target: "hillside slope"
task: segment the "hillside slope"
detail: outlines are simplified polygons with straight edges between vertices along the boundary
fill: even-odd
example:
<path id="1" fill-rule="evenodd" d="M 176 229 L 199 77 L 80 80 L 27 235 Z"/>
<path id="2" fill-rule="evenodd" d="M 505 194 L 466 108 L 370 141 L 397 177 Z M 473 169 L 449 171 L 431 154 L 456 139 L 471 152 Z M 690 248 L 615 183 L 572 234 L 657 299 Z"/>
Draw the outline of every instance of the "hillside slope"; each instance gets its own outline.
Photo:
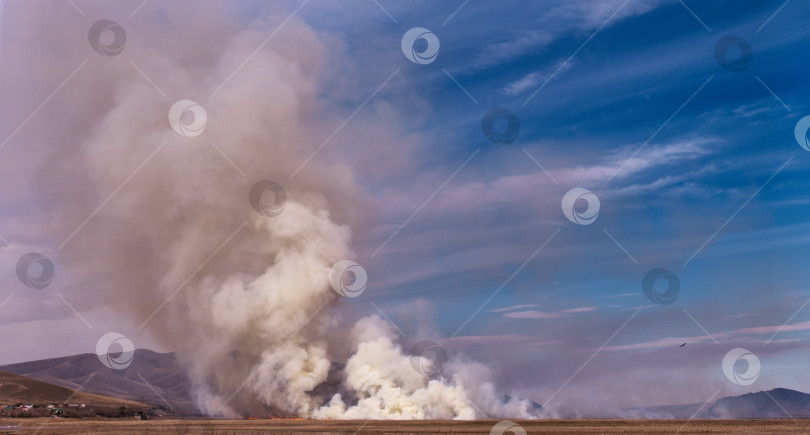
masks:
<path id="1" fill-rule="evenodd" d="M 0 366 L 0 370 L 8 372 L 71 389 L 81 388 L 83 392 L 148 403 L 172 409 L 175 413 L 188 415 L 197 413 L 196 407 L 191 399 L 189 383 L 174 354 L 157 353 L 149 350 L 140 349 L 135 352 L 132 364 L 124 370 L 116 370 L 105 367 L 101 364 L 96 354 L 83 354 Z"/>
<path id="2" fill-rule="evenodd" d="M 136 408 L 149 407 L 144 403 L 82 392 L 77 392 L 65 387 L 21 376 L 6 372 L 0 371 L 0 403 L 5 404 L 23 403 L 28 404 L 59 404 L 68 402 L 111 407 L 117 407 L 124 406 Z"/>

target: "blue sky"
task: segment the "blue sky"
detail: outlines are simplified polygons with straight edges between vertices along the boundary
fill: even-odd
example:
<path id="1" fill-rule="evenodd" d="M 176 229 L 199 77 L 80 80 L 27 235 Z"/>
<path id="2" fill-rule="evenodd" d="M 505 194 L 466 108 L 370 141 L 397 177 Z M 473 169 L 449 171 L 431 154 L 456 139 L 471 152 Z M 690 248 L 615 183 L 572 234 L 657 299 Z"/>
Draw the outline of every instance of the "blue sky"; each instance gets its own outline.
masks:
<path id="1" fill-rule="evenodd" d="M 317 91 L 326 108 L 346 119 L 389 77 L 389 81 L 324 150 L 325 155 L 340 159 L 353 168 L 359 184 L 372 200 L 368 231 L 357 236 L 358 261 L 369 271 L 369 288 L 364 297 L 344 303 L 352 315 L 382 312 L 407 335 L 416 335 L 425 324 L 435 322 L 443 347 L 498 366 L 502 383 L 543 404 L 551 400 L 582 402 L 608 397 L 622 404 L 703 402 L 717 389 L 728 395 L 780 386 L 810 391 L 810 383 L 803 377 L 810 319 L 802 308 L 808 299 L 810 183 L 810 154 L 797 144 L 792 133 L 797 121 L 810 113 L 806 30 L 810 9 L 800 1 L 674 1 L 460 2 L 400 2 L 363 0 L 347 5 L 312 0 L 297 15 L 333 47 L 331 67 Z M 725 353 L 736 347 L 748 348 L 762 359 L 761 377 L 751 386 L 733 385 L 719 369 Z M 409 62 L 400 49 L 402 34 L 415 26 L 431 30 L 441 42 L 437 60 L 424 66 Z M 576 225 L 565 218 L 560 204 L 565 193 L 576 186 L 592 191 L 601 201 L 599 216 L 592 225 Z M 672 271 L 681 281 L 676 302 L 659 306 L 644 296 L 640 282 L 647 271 L 659 267 Z M 508 108 L 520 121 L 519 137 L 510 144 L 493 144 L 481 131 L 482 116 L 495 107 Z M 752 46 L 752 60 L 744 71 L 726 71 L 715 59 L 715 44 L 726 35 L 737 35 Z M 14 229 L 36 209 L 9 193 L 9 206 L 0 210 L 0 234 L 16 244 Z M 261 2 L 233 4 L 234 15 L 246 23 L 268 8 Z M 7 332 L 25 327 L 22 313 L 4 321 Z M 29 110 L 0 123 L 3 132 L 10 133 Z M 400 143 L 374 150 L 383 133 L 396 135 Z M 393 132 L 373 125 L 376 118 L 395 119 Z M 93 339 L 78 339 L 58 351 L 80 350 Z M 300 3 L 290 2 L 272 6 L 287 15 Z M 48 244 L 28 234 L 19 236 L 31 245 Z M 99 319 L 115 318 L 110 313 L 87 308 Z M 56 309 L 48 322 L 72 315 Z M 32 301 L 17 310 L 37 310 Z M 8 256 L 10 277 L 15 257 Z"/>
<path id="2" fill-rule="evenodd" d="M 541 404 L 639 308 L 643 308 L 571 382 L 585 388 L 607 369 L 618 379 L 633 383 L 639 371 L 661 372 L 659 402 L 707 399 L 718 386 L 727 394 L 749 391 L 727 383 L 719 368 L 724 353 L 737 346 L 762 354 L 763 374 L 753 390 L 779 385 L 807 388 L 795 380 L 802 369 L 792 365 L 804 346 L 806 327 L 782 331 L 767 345 L 763 344 L 806 302 L 807 215 L 806 153 L 793 139 L 793 126 L 807 113 L 806 41 L 801 30 L 809 12 L 805 6 L 791 3 L 769 20 L 783 2 L 685 2 L 706 27 L 679 2 L 629 2 L 586 45 L 582 45 L 623 2 L 603 2 L 596 12 L 593 3 L 506 2 L 498 6 L 472 1 L 444 24 L 460 4 L 401 5 L 380 2 L 398 23 L 376 8 L 365 8 L 361 16 L 339 16 L 353 22 L 347 38 L 350 52 L 370 37 L 394 47 L 403 31 L 415 26 L 428 28 L 440 38 L 441 48 L 436 62 L 420 66 L 403 59 L 375 63 L 373 69 L 403 68 L 390 93 L 405 89 L 427 100 L 430 110 L 404 122 L 419 132 L 425 143 L 418 169 L 392 186 L 370 186 L 385 204 L 381 226 L 366 243 L 371 253 L 476 150 L 481 150 L 369 263 L 370 276 L 383 277 L 373 299 L 397 323 L 397 308 L 418 296 L 432 302 L 442 334 L 447 338 L 499 288 L 504 287 L 460 333 L 493 338 L 474 349 L 474 356 L 500 362 L 516 385 L 533 384 Z M 594 225 L 578 226 L 567 221 L 559 208 L 563 194 L 573 187 L 585 187 L 600 197 L 601 211 Z M 641 279 L 654 266 L 669 269 L 679 277 L 682 291 L 674 304 L 656 307 L 642 294 Z M 492 107 L 509 108 L 520 120 L 519 138 L 511 144 L 492 144 L 481 132 L 481 118 Z M 714 58 L 715 45 L 724 35 L 737 35 L 750 43 L 754 54 L 747 70 L 725 71 Z M 511 281 L 502 285 L 558 228 L 560 232 Z M 606 183 L 628 157 L 647 142 L 636 158 Z M 528 151 L 560 184 L 556 183 L 526 155 Z M 730 332 L 754 327 L 768 327 L 762 333 Z M 357 48 L 361 62 L 377 54 Z M 807 320 L 803 311 L 789 321 L 796 325 Z M 410 206 L 401 203 L 401 194 L 410 190 Z M 688 352 L 676 347 L 686 340 Z"/>

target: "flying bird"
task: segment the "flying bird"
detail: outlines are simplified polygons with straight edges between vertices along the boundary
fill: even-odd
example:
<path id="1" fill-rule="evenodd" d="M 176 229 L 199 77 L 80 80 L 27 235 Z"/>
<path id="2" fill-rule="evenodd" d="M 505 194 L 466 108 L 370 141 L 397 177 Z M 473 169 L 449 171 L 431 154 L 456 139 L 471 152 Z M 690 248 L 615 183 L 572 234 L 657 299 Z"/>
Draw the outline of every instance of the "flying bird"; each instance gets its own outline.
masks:
<path id="1" fill-rule="evenodd" d="M 682 347 L 680 348 L 685 347 L 686 343 L 681 344 L 679 347 Z"/>

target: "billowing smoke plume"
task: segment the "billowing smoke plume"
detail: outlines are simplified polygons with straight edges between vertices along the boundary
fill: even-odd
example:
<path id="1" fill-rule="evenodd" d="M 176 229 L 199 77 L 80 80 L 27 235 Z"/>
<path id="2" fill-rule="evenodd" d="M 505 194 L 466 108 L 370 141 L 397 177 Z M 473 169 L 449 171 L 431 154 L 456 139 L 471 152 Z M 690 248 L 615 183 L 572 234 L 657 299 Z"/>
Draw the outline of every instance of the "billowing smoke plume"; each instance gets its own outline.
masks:
<path id="1" fill-rule="evenodd" d="M 63 125 L 57 144 L 50 140 L 38 175 L 39 190 L 50 196 L 54 238 L 65 238 L 58 261 L 76 282 L 70 296 L 80 304 L 102 299 L 179 353 L 194 387 L 194 398 L 203 413 L 222 416 L 278 415 L 317 418 L 435 418 L 532 417 L 528 401 L 502 401 L 483 365 L 451 359 L 440 374 L 425 376 L 417 371 L 388 324 L 375 315 L 347 325 L 340 318 L 342 301 L 329 284 L 329 271 L 337 261 L 358 258 L 352 247 L 353 238 L 366 227 L 369 203 L 347 166 L 326 151 L 307 160 L 345 115 L 330 112 L 318 99 L 323 76 L 330 74 L 330 62 L 338 62 L 317 33 L 295 18 L 267 42 L 268 35 L 287 18 L 285 13 L 258 20 L 250 29 L 240 28 L 215 6 L 194 2 L 178 4 L 148 4 L 129 22 L 123 13 L 118 21 L 127 31 L 126 46 L 120 54 L 105 57 L 88 47 L 86 32 L 104 10 L 83 3 L 88 21 L 66 20 L 46 10 L 16 12 L 30 17 L 36 31 L 19 30 L 29 36 L 46 34 L 65 50 L 30 54 L 53 71 L 68 71 L 86 61 L 44 115 Z M 184 98 L 203 106 L 207 120 L 201 135 L 184 137 L 171 129 L 167 117 L 171 105 Z M 288 198 L 282 211 L 273 217 L 258 212 L 247 201 L 252 184 L 265 179 L 281 183 Z M 92 210 L 97 210 L 84 225 L 79 225 Z"/>

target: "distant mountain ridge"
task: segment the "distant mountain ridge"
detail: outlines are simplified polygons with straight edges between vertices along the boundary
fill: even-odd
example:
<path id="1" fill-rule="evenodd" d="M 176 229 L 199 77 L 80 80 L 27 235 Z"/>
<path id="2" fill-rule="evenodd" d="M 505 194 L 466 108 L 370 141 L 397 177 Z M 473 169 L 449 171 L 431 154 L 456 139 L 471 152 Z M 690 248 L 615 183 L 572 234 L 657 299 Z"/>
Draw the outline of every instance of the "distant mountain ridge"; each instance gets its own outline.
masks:
<path id="1" fill-rule="evenodd" d="M 184 371 L 173 353 L 159 353 L 144 349 L 137 349 L 132 364 L 124 370 L 115 370 L 103 366 L 95 354 L 84 354 L 26 362 L 0 366 L 0 370 L 33 379 L 88 393 L 96 394 L 141 402 L 172 409 L 177 415 L 200 415 L 190 395 L 190 384 Z"/>
<path id="2" fill-rule="evenodd" d="M 776 388 L 771 390 L 748 393 L 736 396 L 729 396 L 721 398 L 710 404 L 698 403 L 675 405 L 652 406 L 631 408 L 626 411 L 639 418 L 704 419 L 757 419 L 810 418 L 810 394 L 785 388 Z"/>
<path id="3" fill-rule="evenodd" d="M 714 402 L 705 412 L 703 418 L 709 418 L 713 419 L 720 418 L 724 419 L 741 418 L 805 418 L 810 417 L 810 394 L 794 390 L 782 388 L 776 388 L 771 390 L 721 398 Z"/>

